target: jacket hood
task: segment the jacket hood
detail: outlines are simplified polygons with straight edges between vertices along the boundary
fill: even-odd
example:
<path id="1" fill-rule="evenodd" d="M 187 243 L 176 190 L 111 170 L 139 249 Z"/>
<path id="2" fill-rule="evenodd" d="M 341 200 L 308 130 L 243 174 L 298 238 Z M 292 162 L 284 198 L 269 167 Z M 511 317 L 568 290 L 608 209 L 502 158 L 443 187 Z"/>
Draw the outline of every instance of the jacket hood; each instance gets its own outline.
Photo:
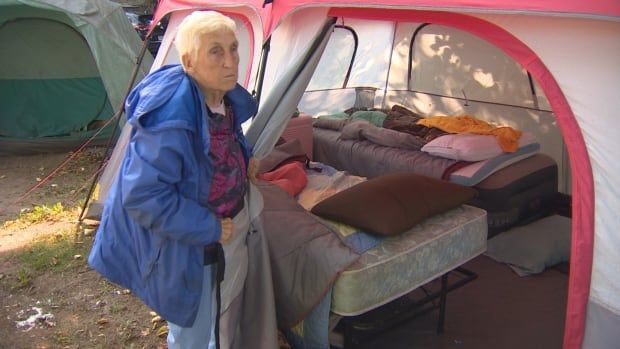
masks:
<path id="1" fill-rule="evenodd" d="M 127 99 L 125 107 L 128 122 L 134 126 L 159 125 L 163 120 L 145 120 L 144 116 L 168 103 L 182 105 L 180 110 L 167 115 L 160 115 L 168 121 L 178 121 L 171 124 L 178 124 L 191 121 L 198 110 L 192 109 L 205 104 L 204 97 L 200 91 L 197 84 L 183 69 L 181 65 L 166 65 L 148 75 L 132 90 Z M 243 123 L 257 112 L 257 105 L 253 97 L 241 85 L 237 84 L 232 90 L 226 93 L 225 98 L 229 100 L 233 106 L 233 111 L 239 123 Z"/>
<path id="2" fill-rule="evenodd" d="M 129 95 L 125 104 L 125 109 L 128 120 L 133 124 L 138 120 L 131 119 L 139 119 L 145 114 L 156 109 L 166 103 L 173 96 L 186 74 L 180 65 L 166 65 L 148 75 L 137 85 L 134 88 Z"/>

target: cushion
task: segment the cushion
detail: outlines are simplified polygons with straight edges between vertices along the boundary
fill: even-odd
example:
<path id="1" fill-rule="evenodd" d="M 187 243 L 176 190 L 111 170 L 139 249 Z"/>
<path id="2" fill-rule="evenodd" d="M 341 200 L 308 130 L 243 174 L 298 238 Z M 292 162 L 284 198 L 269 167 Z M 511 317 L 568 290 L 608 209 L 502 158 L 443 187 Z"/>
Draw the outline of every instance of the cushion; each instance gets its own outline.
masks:
<path id="1" fill-rule="evenodd" d="M 387 236 L 403 233 L 426 218 L 433 215 L 458 206 L 476 196 L 478 192 L 474 189 L 454 184 L 445 181 L 411 173 L 397 173 L 376 177 L 344 190 L 322 201 L 313 207 L 311 212 L 321 217 L 340 222 L 356 227 L 366 232 Z"/>
<path id="2" fill-rule="evenodd" d="M 450 134 L 438 137 L 432 140 L 422 147 L 422 151 L 426 152 L 432 155 L 462 161 L 468 161 L 472 162 L 486 160 L 497 156 L 503 153 L 498 141 L 494 135 L 487 135 L 462 133 L 460 134 Z M 519 147 L 523 147 L 536 141 L 533 134 L 524 132 L 519 139 Z"/>
<path id="3" fill-rule="evenodd" d="M 569 260 L 571 235 L 571 218 L 556 215 L 552 215 L 525 225 L 513 228 L 498 235 L 488 241 L 486 255 L 499 262 L 506 263 L 520 276 L 532 275 L 542 272 L 546 268 Z"/>
<path id="4" fill-rule="evenodd" d="M 298 162 L 292 162 L 283 165 L 269 172 L 257 174 L 257 178 L 270 182 L 282 188 L 291 196 L 295 196 L 303 190 L 308 181 L 303 163 Z"/>

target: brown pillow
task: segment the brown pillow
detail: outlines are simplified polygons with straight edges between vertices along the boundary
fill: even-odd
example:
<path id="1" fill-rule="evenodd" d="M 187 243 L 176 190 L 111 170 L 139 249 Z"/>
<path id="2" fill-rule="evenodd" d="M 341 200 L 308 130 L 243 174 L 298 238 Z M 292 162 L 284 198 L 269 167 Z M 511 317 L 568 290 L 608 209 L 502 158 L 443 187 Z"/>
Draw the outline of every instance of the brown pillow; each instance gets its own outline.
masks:
<path id="1" fill-rule="evenodd" d="M 408 230 L 416 224 L 433 215 L 461 205 L 477 195 L 475 189 L 420 175 L 409 173 L 398 173 L 380 176 L 361 183 L 340 192 L 322 201 L 313 207 L 311 212 L 321 217 L 351 225 L 367 232 L 387 236 L 399 234 Z"/>

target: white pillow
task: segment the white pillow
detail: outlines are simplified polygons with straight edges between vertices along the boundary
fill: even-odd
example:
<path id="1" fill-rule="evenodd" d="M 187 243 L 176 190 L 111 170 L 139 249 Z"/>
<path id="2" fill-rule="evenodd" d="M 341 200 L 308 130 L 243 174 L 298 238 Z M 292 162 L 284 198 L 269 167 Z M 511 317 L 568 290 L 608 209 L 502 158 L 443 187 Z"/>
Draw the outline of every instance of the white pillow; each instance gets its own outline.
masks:
<path id="1" fill-rule="evenodd" d="M 472 162 L 486 160 L 497 156 L 503 153 L 498 141 L 494 135 L 485 135 L 464 133 L 462 134 L 450 134 L 438 137 L 424 145 L 421 150 L 435 156 L 462 161 L 468 161 Z M 537 141 L 532 133 L 523 132 L 519 140 L 519 148 Z"/>

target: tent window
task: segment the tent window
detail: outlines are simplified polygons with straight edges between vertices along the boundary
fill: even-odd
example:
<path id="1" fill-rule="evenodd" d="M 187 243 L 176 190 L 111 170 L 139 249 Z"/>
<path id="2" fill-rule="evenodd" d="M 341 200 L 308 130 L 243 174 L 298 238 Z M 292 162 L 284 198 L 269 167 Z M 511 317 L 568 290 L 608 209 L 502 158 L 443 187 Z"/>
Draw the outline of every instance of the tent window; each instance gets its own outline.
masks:
<path id="1" fill-rule="evenodd" d="M 411 42 L 409 65 L 410 63 L 409 90 L 436 95 L 473 101 L 497 103 L 538 109 L 538 100 L 535 100 L 527 71 L 499 49 L 493 45 L 475 36 L 455 28 L 439 25 L 429 24 L 419 28 L 414 33 Z"/>
<path id="2" fill-rule="evenodd" d="M 358 40 L 357 35 L 352 28 L 345 26 L 336 26 L 312 78 L 307 88 L 307 91 L 330 89 L 337 89 L 346 87 L 350 76 L 358 46 Z"/>

